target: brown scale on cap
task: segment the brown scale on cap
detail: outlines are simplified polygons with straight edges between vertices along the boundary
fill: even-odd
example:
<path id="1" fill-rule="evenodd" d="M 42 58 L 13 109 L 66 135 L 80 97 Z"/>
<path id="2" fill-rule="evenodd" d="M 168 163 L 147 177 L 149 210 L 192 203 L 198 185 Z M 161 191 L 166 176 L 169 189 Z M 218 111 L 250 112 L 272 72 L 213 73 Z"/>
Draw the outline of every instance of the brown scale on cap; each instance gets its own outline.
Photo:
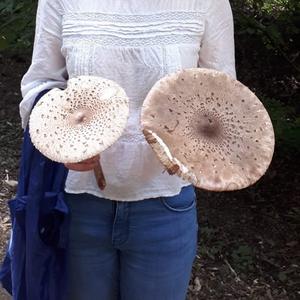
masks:
<path id="1" fill-rule="evenodd" d="M 80 76 L 69 80 L 67 88 L 63 91 L 54 88 L 42 97 L 32 111 L 29 122 L 30 134 L 32 141 L 36 148 L 51 160 L 63 163 L 74 163 L 83 161 L 97 155 L 113 144 L 121 135 L 127 123 L 129 112 L 129 101 L 125 92 L 119 85 L 112 81 L 100 77 L 92 76 Z"/>
<path id="2" fill-rule="evenodd" d="M 147 96 L 143 104 L 141 121 L 144 134 L 149 143 L 170 174 L 175 173 L 199 187 L 210 190 L 218 191 L 242 189 L 254 183 L 264 174 L 270 163 L 274 149 L 274 134 L 271 121 L 264 107 L 257 97 L 244 85 L 223 73 L 212 70 L 195 68 L 183 70 L 166 76 L 156 83 Z"/>

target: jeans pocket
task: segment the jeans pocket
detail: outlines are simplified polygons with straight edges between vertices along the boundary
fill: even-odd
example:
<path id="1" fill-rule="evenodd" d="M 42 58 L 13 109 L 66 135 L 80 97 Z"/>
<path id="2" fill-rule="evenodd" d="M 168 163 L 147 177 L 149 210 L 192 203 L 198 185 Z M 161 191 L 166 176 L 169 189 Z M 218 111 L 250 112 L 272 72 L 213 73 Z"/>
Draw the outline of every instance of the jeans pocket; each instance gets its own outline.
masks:
<path id="1" fill-rule="evenodd" d="M 64 201 L 64 197 L 63 192 L 57 193 L 53 192 L 46 192 L 43 200 L 41 204 L 38 222 L 38 226 L 39 234 L 41 240 L 44 244 L 48 246 L 59 247 L 64 247 L 61 239 L 66 240 L 63 236 L 65 224 L 65 218 L 68 213 L 68 209 Z"/>
<path id="2" fill-rule="evenodd" d="M 181 190 L 181 192 L 177 195 L 172 196 L 168 197 L 160 197 L 160 200 L 164 207 L 174 212 L 185 212 L 190 210 L 195 207 L 196 203 L 196 196 L 195 189 L 193 185 L 188 185 L 190 186 L 184 186 Z"/>

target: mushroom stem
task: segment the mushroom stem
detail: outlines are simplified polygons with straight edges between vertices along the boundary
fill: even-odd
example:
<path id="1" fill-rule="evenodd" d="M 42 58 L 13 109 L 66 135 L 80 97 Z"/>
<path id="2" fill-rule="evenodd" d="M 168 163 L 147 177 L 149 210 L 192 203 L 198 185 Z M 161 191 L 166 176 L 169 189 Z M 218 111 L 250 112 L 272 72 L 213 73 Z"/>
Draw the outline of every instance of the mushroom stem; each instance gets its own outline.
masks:
<path id="1" fill-rule="evenodd" d="M 104 175 L 103 170 L 101 166 L 100 159 L 97 163 L 96 167 L 94 168 L 94 172 L 97 183 L 100 189 L 102 190 L 104 189 L 106 185 L 106 181 Z"/>
<path id="2" fill-rule="evenodd" d="M 167 168 L 167 171 L 169 175 L 173 175 L 177 173 L 180 169 L 179 165 L 175 164 L 173 165 L 172 166 Z"/>

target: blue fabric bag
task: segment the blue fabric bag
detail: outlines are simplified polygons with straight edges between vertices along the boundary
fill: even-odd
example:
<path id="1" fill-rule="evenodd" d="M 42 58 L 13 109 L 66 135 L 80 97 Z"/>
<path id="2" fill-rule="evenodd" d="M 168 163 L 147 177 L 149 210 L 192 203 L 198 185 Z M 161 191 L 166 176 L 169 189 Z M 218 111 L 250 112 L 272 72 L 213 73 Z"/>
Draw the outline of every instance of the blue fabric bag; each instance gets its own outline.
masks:
<path id="1" fill-rule="evenodd" d="M 24 133 L 17 193 L 16 197 L 9 202 L 12 226 L 10 242 L 0 273 L 0 280 L 4 288 L 12 295 L 14 300 L 58 300 L 63 299 L 66 288 L 66 253 L 69 222 L 68 208 L 64 200 L 64 187 L 68 171 L 63 164 L 53 162 L 41 154 L 31 143 L 28 125 Z M 39 94 L 34 104 L 48 91 L 48 89 Z"/>

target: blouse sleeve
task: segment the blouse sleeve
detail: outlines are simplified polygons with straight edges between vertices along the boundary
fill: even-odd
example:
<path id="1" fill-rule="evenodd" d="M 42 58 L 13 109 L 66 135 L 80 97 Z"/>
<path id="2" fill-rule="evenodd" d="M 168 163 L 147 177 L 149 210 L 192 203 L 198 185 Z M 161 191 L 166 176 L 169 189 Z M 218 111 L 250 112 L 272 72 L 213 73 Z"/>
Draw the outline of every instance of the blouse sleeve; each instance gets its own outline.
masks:
<path id="1" fill-rule="evenodd" d="M 62 14 L 57 0 L 39 0 L 38 5 L 36 20 L 35 36 L 33 50 L 31 65 L 21 81 L 21 91 L 23 99 L 20 104 L 20 114 L 22 121 L 22 128 L 26 127 L 34 100 L 40 92 L 46 89 L 51 89 L 55 87 L 60 88 L 66 87 L 67 75 L 65 60 L 61 52 L 62 41 L 61 26 L 61 22 Z"/>
<path id="2" fill-rule="evenodd" d="M 199 54 L 198 66 L 200 67 L 213 69 L 224 72 L 236 79 L 235 60 L 234 33 L 233 18 L 230 4 L 228 0 L 217 0 L 219 1 L 212 0 L 207 12 L 205 30 L 200 49 Z"/>

